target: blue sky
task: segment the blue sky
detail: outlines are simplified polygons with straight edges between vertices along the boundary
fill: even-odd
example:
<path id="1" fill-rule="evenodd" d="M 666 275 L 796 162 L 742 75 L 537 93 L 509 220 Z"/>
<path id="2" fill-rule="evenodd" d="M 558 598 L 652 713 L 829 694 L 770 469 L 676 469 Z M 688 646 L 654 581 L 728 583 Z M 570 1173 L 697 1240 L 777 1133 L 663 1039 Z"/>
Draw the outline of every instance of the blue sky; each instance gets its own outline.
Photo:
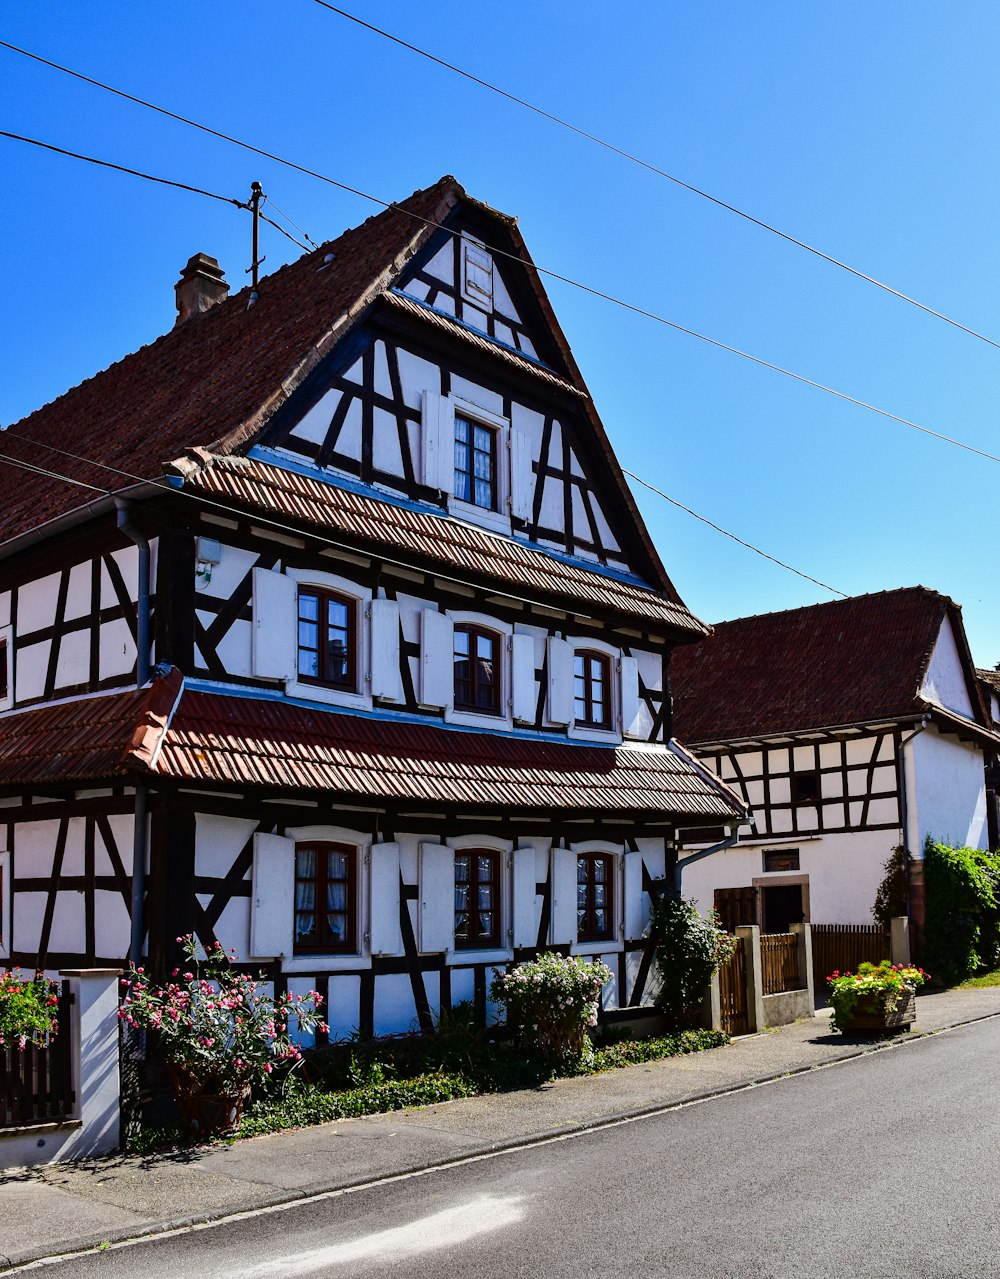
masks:
<path id="1" fill-rule="evenodd" d="M 475 196 L 516 215 L 536 262 L 992 453 L 999 453 L 1000 353 L 659 178 L 321 9 L 313 0 L 66 4 L 54 8 L 7 0 L 0 36 L 391 201 L 451 171 Z M 452 0 L 429 5 L 355 3 L 354 11 L 771 222 L 1000 342 L 1000 187 L 995 164 L 1000 7 L 985 3 L 712 4 L 638 3 L 621 10 L 543 0 L 476 11 Z M 1000 466 L 887 421 L 554 282 L 549 292 L 623 465 L 747 540 L 849 594 L 923 583 L 960 601 L 977 663 L 1000 663 L 995 507 Z M 216 255 L 236 288 L 249 261 L 249 219 L 226 206 L 0 140 L 3 167 L 0 422 L 12 421 L 170 327 L 178 268 L 197 250 Z M 0 50 L 0 127 L 239 198 L 258 179 L 274 202 L 319 241 L 365 219 L 375 206 Z M 673 580 L 690 607 L 710 621 L 830 599 L 829 593 L 766 562 L 639 488 L 636 495 Z M 297 255 L 296 247 L 265 227 L 266 271 Z"/>

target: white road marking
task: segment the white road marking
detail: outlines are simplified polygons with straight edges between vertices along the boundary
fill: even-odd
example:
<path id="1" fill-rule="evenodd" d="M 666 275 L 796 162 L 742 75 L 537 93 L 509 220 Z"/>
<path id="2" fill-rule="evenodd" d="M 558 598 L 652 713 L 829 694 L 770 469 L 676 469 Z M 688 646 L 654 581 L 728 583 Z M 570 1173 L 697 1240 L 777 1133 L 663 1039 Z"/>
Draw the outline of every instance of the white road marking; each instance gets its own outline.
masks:
<path id="1" fill-rule="evenodd" d="M 462 1244 L 475 1237 L 519 1222 L 524 1216 L 519 1197 L 504 1199 L 482 1196 L 467 1203 L 421 1218 L 406 1225 L 369 1234 L 350 1241 L 298 1252 L 241 1270 L 241 1279 L 278 1279 L 312 1273 L 318 1269 L 371 1259 L 386 1263 Z"/>

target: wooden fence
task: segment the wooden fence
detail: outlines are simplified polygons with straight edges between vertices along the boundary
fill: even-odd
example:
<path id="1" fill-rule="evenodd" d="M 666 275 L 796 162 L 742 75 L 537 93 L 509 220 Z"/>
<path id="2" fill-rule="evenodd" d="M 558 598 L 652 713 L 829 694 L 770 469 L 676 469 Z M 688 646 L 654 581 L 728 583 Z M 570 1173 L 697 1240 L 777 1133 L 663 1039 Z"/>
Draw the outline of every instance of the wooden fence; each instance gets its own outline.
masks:
<path id="1" fill-rule="evenodd" d="M 877 925 L 837 924 L 813 924 L 811 928 L 813 957 L 814 980 L 818 989 L 824 987 L 827 979 L 834 971 L 853 972 L 861 962 L 878 963 L 891 957 L 890 933 Z"/>
<path id="2" fill-rule="evenodd" d="M 0 1129 L 61 1120 L 72 1114 L 75 1099 L 71 1061 L 70 995 L 68 982 L 63 981 L 59 1008 L 59 1031 L 45 1048 L 29 1046 L 22 1050 L 10 1045 L 0 1046 Z"/>
<path id="3" fill-rule="evenodd" d="M 762 977 L 762 992 L 764 996 L 800 989 L 804 983 L 800 980 L 798 955 L 799 939 L 798 934 L 762 934 L 760 938 Z"/>
<path id="4" fill-rule="evenodd" d="M 746 953 L 747 941 L 739 937 L 733 954 L 719 969 L 719 981 L 721 1028 L 730 1035 L 747 1034 L 750 1029 L 750 1022 L 747 995 L 747 974 Z"/>

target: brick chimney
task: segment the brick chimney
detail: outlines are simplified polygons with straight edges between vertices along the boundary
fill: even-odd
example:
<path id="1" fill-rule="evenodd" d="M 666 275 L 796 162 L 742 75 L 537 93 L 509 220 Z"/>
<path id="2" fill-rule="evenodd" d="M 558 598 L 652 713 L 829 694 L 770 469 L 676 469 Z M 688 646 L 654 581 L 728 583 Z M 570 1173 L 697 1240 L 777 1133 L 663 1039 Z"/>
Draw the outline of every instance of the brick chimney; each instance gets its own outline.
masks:
<path id="1" fill-rule="evenodd" d="M 224 279 L 224 273 L 216 259 L 203 253 L 199 253 L 192 256 L 182 270 L 180 278 L 175 286 L 176 304 L 178 313 L 175 326 L 207 310 L 228 296 L 229 286 Z"/>

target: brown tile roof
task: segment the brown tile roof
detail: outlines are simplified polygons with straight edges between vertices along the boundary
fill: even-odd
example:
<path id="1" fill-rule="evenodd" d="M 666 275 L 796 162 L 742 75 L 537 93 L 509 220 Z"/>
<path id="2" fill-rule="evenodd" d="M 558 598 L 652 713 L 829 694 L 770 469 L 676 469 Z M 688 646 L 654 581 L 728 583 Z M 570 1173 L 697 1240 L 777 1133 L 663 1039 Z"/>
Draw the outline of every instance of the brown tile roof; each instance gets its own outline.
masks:
<path id="1" fill-rule="evenodd" d="M 708 629 L 680 603 L 653 591 L 569 563 L 512 539 L 442 516 L 425 513 L 335 486 L 255 459 L 232 457 L 212 459 L 210 465 L 185 467 L 185 484 L 214 497 L 262 511 L 281 520 L 293 519 L 342 533 L 355 545 L 375 552 L 389 550 L 417 566 L 439 566 L 480 579 L 492 579 L 500 587 L 539 596 L 579 612 L 581 600 L 589 607 L 699 635 Z"/>
<path id="2" fill-rule="evenodd" d="M 724 819 L 743 809 L 737 796 L 682 750 L 600 747 L 548 742 L 404 723 L 302 707 L 284 702 L 191 691 L 182 692 L 179 673 L 175 669 L 145 690 L 106 695 L 0 717 L 0 785 L 77 781 L 141 774 L 215 785 L 303 789 L 368 800 L 568 811 L 642 812 L 650 815 Z"/>
<path id="3" fill-rule="evenodd" d="M 995 692 L 1000 692 L 1000 670 L 996 669 L 991 669 L 977 668 L 976 673 L 977 677 L 992 688 Z"/>
<path id="4" fill-rule="evenodd" d="M 694 744 L 741 739 L 803 730 L 878 721 L 922 712 L 929 705 L 917 695 L 944 618 L 950 616 L 960 648 L 965 644 L 960 608 L 947 597 L 920 586 L 839 600 L 808 607 L 719 623 L 708 639 L 676 651 L 672 659 L 673 726 L 680 739 Z"/>
<path id="5" fill-rule="evenodd" d="M 179 456 L 189 447 L 238 448 L 339 335 L 338 322 L 351 319 L 388 283 L 395 270 L 431 231 L 409 214 L 436 221 L 445 216 L 461 189 L 452 177 L 446 177 L 261 280 L 258 302 L 248 309 L 249 289 L 243 290 L 92 377 L 9 428 L 0 439 L 0 451 L 103 489 L 121 488 L 129 482 L 110 469 L 73 462 L 29 441 L 50 443 L 147 479 L 162 475 L 163 463 Z M 4 541 L 79 506 L 92 493 L 71 484 L 0 464 L 0 507 L 4 512 L 2 537 Z M 336 254 L 330 265 L 322 265 L 328 253 Z"/>

